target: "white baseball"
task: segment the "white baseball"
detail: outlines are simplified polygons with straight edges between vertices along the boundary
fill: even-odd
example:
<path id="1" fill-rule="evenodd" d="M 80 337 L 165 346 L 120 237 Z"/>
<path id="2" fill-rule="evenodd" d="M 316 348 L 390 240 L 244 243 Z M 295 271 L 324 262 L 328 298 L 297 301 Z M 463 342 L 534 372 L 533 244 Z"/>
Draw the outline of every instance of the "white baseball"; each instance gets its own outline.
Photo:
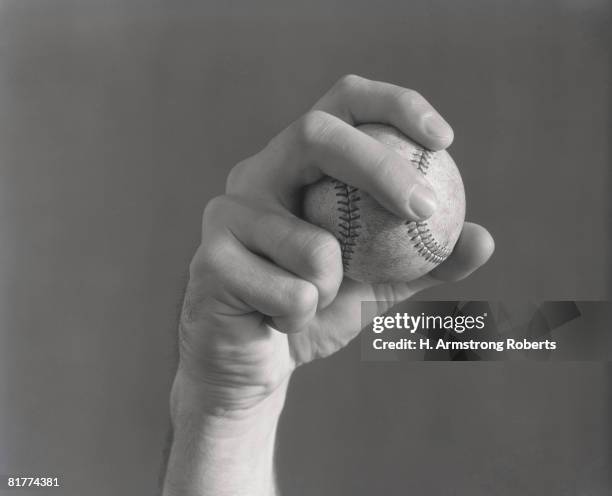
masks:
<path id="1" fill-rule="evenodd" d="M 438 206 L 433 215 L 425 221 L 408 221 L 396 216 L 384 208 L 367 193 L 333 178 L 324 178 L 306 189 L 304 200 L 304 216 L 306 220 L 333 233 L 340 243 L 345 275 L 357 281 L 372 283 L 391 282 L 409 282 L 429 272 L 449 256 L 461 232 L 465 215 L 465 194 L 460 174 L 453 160 L 446 151 L 432 152 L 415 143 L 394 128 L 378 124 L 359 125 L 360 130 L 387 145 L 406 160 L 406 167 L 414 167 L 425 176 L 436 193 Z"/>

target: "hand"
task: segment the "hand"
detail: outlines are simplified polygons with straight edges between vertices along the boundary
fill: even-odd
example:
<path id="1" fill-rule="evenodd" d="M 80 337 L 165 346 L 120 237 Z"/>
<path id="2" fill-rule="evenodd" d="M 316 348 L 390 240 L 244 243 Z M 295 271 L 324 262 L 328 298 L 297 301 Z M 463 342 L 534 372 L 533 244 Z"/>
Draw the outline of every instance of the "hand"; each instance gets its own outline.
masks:
<path id="1" fill-rule="evenodd" d="M 436 199 L 425 178 L 393 151 L 353 127 L 363 123 L 374 122 L 390 124 L 426 147 L 437 151 L 451 144 L 454 132 L 425 99 L 416 92 L 386 83 L 350 76 L 342 78 L 307 114 L 290 125 L 260 152 L 235 166 L 228 177 L 225 195 L 213 199 L 204 211 L 202 242 L 190 266 L 190 277 L 181 318 L 179 375 L 204 397 L 203 407 L 225 416 L 252 409 L 278 391 L 284 392 L 290 373 L 299 365 L 336 352 L 361 331 L 361 300 L 382 301 L 380 312 L 426 288 L 442 282 L 462 279 L 486 262 L 493 250 L 493 240 L 485 228 L 467 222 L 452 255 L 428 275 L 409 283 L 368 285 L 343 278 L 340 247 L 333 235 L 299 218 L 302 188 L 327 174 L 367 191 L 384 206 L 404 219 L 421 220 L 433 214 Z"/>

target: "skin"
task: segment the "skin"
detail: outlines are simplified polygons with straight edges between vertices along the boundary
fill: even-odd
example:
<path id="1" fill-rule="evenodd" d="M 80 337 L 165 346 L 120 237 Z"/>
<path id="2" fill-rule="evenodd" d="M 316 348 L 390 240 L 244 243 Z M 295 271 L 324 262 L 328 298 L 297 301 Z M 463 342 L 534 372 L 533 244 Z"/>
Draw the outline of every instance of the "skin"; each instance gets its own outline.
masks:
<path id="1" fill-rule="evenodd" d="M 285 399 L 289 377 L 298 366 L 335 353 L 361 332 L 360 301 L 381 300 L 379 313 L 425 289 L 440 283 L 462 280 L 487 261 L 494 249 L 493 239 L 484 227 L 466 222 L 454 251 L 444 263 L 422 278 L 406 283 L 368 285 L 342 278 L 341 248 L 333 235 L 300 219 L 301 189 L 327 174 L 365 190 L 390 211 L 409 220 L 422 220 L 433 213 L 436 199 L 423 176 L 389 148 L 354 128 L 358 124 L 376 122 L 390 124 L 431 150 L 445 149 L 453 140 L 453 130 L 419 93 L 408 89 L 351 75 L 343 77 L 305 114 L 271 140 L 261 151 L 236 165 L 228 176 L 225 194 L 210 201 L 203 214 L 202 241 L 190 265 L 190 275 L 179 328 L 180 359 L 170 398 L 173 437 L 163 491 L 166 496 L 242 495 L 257 496 L 275 494 L 273 459 L 276 427 Z"/>

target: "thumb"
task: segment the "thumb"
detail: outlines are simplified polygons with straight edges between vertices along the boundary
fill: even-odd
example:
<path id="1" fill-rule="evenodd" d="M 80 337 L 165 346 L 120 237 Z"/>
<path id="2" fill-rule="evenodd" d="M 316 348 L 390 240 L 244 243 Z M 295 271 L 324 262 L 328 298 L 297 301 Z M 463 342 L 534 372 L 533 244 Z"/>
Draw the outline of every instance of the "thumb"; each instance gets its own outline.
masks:
<path id="1" fill-rule="evenodd" d="M 453 282 L 461 280 L 467 277 L 487 262 L 493 253 L 495 247 L 494 240 L 490 233 L 483 227 L 477 224 L 466 222 L 459 238 L 452 253 L 444 262 L 429 273 L 432 278 L 440 282 Z"/>
<path id="2" fill-rule="evenodd" d="M 494 250 L 494 241 L 490 233 L 482 226 L 469 222 L 464 224 L 464 227 L 451 255 L 441 264 L 429 273 L 413 281 L 407 283 L 385 284 L 374 286 L 373 290 L 377 300 L 386 306 L 385 311 L 397 303 L 413 296 L 422 291 L 446 282 L 456 282 L 467 277 L 487 262 Z"/>

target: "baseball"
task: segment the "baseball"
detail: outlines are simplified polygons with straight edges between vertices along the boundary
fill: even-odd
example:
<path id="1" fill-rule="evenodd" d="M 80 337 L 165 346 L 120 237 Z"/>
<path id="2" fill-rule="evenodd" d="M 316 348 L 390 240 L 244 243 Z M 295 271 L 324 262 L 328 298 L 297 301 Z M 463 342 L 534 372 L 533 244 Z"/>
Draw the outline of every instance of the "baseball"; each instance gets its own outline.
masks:
<path id="1" fill-rule="evenodd" d="M 303 209 L 305 219 L 333 233 L 340 243 L 345 276 L 357 281 L 371 283 L 394 282 L 406 282 L 416 279 L 432 270 L 450 255 L 462 229 L 465 215 L 465 194 L 460 174 L 453 160 L 446 151 L 432 152 L 415 143 L 394 128 L 378 124 L 359 125 L 360 130 L 387 145 L 406 160 L 406 167 L 414 167 L 425 176 L 437 195 L 438 207 L 432 216 L 424 221 L 408 221 L 398 217 L 384 208 L 365 192 L 333 178 L 327 177 L 308 187 L 305 193 Z"/>

